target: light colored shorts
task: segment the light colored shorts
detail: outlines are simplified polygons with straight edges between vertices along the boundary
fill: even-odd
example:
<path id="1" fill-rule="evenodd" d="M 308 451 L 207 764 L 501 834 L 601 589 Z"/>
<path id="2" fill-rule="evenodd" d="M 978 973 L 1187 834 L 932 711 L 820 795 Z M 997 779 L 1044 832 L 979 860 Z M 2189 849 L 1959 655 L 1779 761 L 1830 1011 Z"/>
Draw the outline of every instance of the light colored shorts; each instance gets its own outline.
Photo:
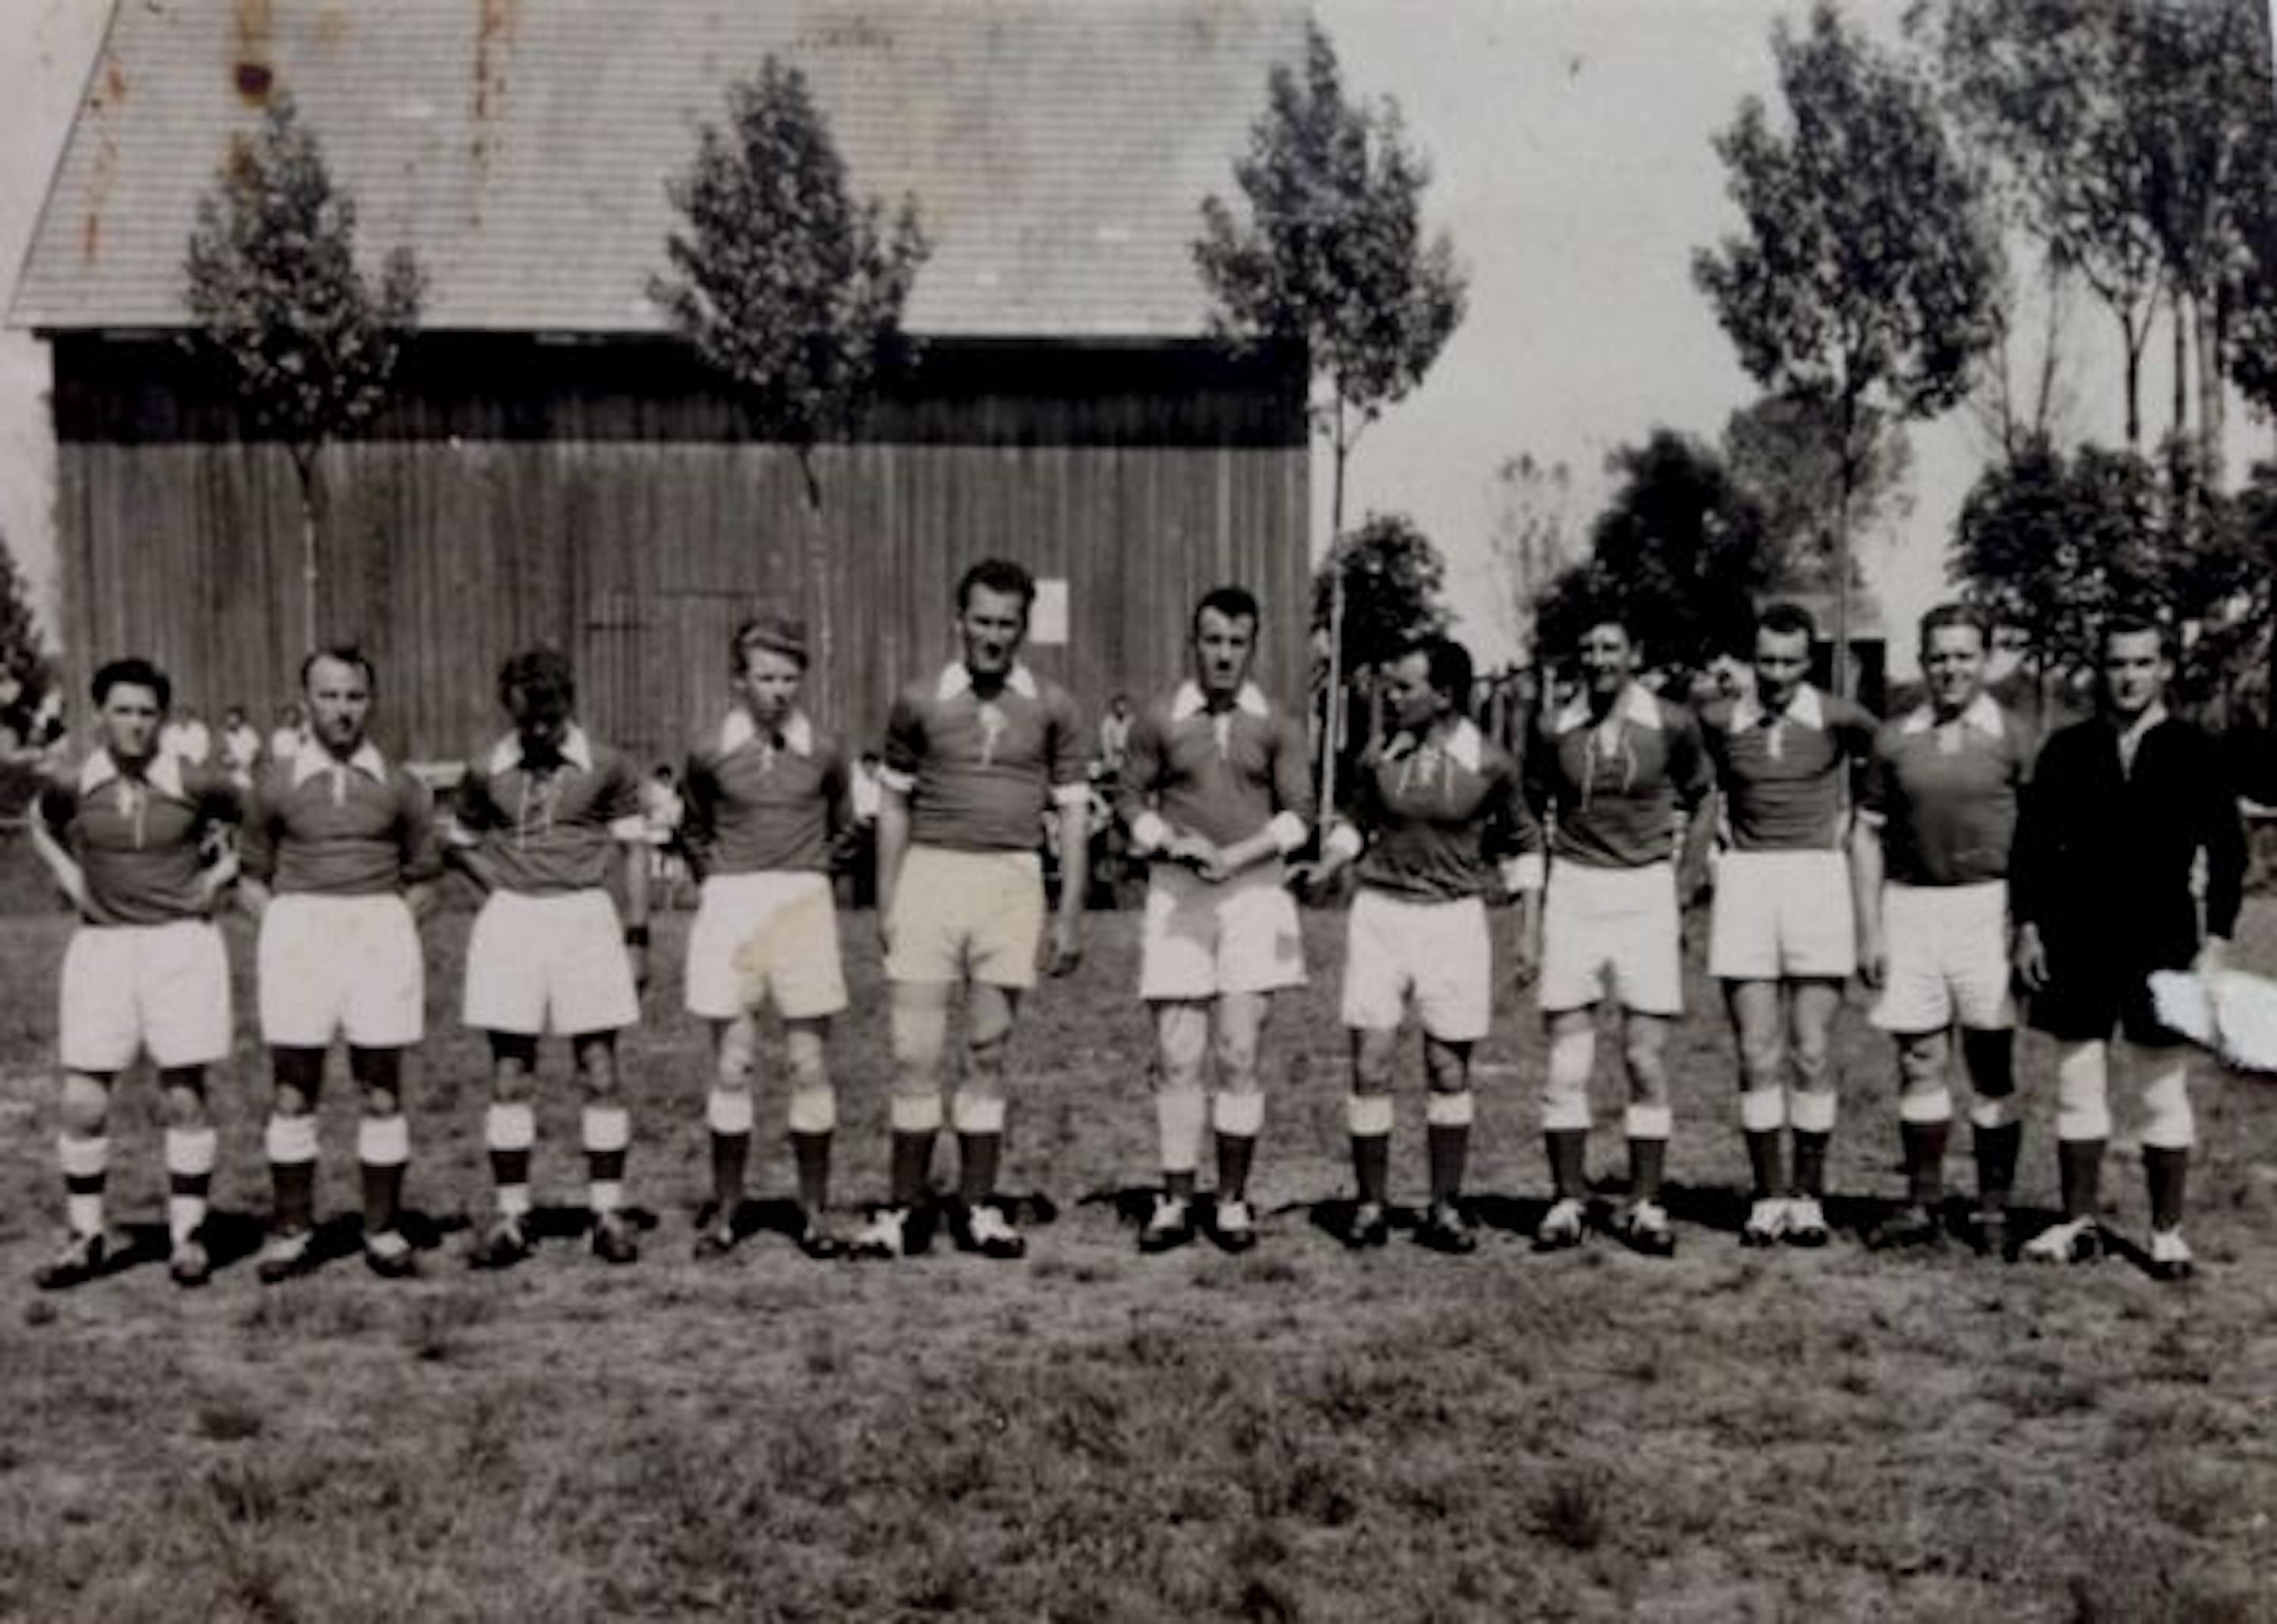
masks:
<path id="1" fill-rule="evenodd" d="M 1870 1016 L 1873 1026 L 1901 1036 L 1944 1031 L 1956 1021 L 1973 1029 L 2002 1029 L 2014 1026 L 2016 1013 L 2011 990 L 2007 882 L 1999 880 L 1955 886 L 1915 886 L 1889 883 L 1883 891 L 1883 922 L 1887 964 L 1884 990 Z"/>
<path id="2" fill-rule="evenodd" d="M 712 875 L 704 879 L 688 943 L 685 1001 L 689 1012 L 710 1020 L 728 1020 L 773 1001 L 780 1014 L 788 1020 L 812 1020 L 839 1013 L 848 1007 L 830 877 L 820 872 L 772 871 Z"/>
<path id="3" fill-rule="evenodd" d="M 1209 884 L 1183 867 L 1164 863 L 1152 865 L 1143 920 L 1140 997 L 1147 1001 L 1205 1000 L 1223 993 L 1259 993 L 1300 986 L 1306 982 L 1299 922 L 1295 901 L 1283 884 L 1283 867 L 1277 859 L 1253 866 L 1222 884 Z"/>
<path id="4" fill-rule="evenodd" d="M 141 1050 L 162 1069 L 220 1062 L 231 1052 L 232 1011 L 226 955 L 220 930 L 208 919 L 188 919 L 148 925 L 83 925 L 75 931 L 66 950 L 60 982 L 59 1059 L 66 1070 L 96 1074 L 116 1073 L 130 1066 Z"/>
<path id="5" fill-rule="evenodd" d="M 1825 850 L 1730 851 L 1719 857 L 1710 937 L 1710 974 L 1725 980 L 1770 981 L 1788 978 L 1847 979 L 1855 969 L 1855 927 L 1848 862 L 1841 852 Z"/>
<path id="6" fill-rule="evenodd" d="M 1341 1002 L 1342 1022 L 1349 1028 L 1380 1032 L 1398 1028 L 1411 994 L 1423 1030 L 1444 1042 L 1474 1042 L 1487 1036 L 1490 1024 L 1492 952 L 1485 905 L 1477 898 L 1437 901 L 1408 900 L 1363 885 L 1357 891 L 1347 915 L 1347 952 Z"/>
<path id="7" fill-rule="evenodd" d="M 1046 904 L 1040 857 L 1036 852 L 971 852 L 913 845 L 904 856 L 889 924 L 891 946 L 884 966 L 889 981 L 941 984 L 965 980 L 1014 990 L 1033 987 L 1037 979 L 1037 958 L 1044 929 Z"/>
<path id="8" fill-rule="evenodd" d="M 1680 920 L 1673 862 L 1663 861 L 1632 869 L 1600 868 L 1565 861 L 1551 862 L 1543 906 L 1543 945 L 1538 1001 L 1543 1013 L 1557 1013 L 1590 1006 L 1608 997 L 1639 1013 L 1674 1016 L 1683 1012 Z"/>
<path id="9" fill-rule="evenodd" d="M 423 1036 L 424 983 L 422 946 L 410 909 L 399 895 L 337 896 L 290 893 L 275 897 L 263 914 L 257 951 L 259 1016 L 264 1042 L 279 1047 L 323 1048 L 339 1032 L 356 1048 L 407 1048 Z"/>
<path id="10" fill-rule="evenodd" d="M 638 1022 L 639 1002 L 614 901 L 606 891 L 598 888 L 544 896 L 493 891 L 478 912 L 468 938 L 462 1016 L 467 1025 L 489 1032 L 535 1036 L 547 1031 L 574 1036 L 619 1029 Z"/>

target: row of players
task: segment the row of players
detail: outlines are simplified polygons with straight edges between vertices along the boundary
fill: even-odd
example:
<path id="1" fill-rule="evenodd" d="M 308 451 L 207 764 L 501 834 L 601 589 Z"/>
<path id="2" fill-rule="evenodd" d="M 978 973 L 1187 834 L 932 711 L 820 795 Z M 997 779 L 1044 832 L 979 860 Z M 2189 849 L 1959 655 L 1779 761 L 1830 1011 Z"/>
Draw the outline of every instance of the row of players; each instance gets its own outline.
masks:
<path id="1" fill-rule="evenodd" d="M 1617 1006 L 1626 1081 L 1627 1193 L 1611 1227 L 1647 1255 L 1675 1248 L 1660 1189 L 1672 1120 L 1664 1052 L 1682 1006 L 1681 922 L 1723 828 L 1709 952 L 1739 1040 L 1739 1111 L 1755 1186 L 1743 1243 L 1823 1246 L 1825 1157 L 1838 1108 L 1829 1033 L 1850 975 L 1880 990 L 1871 1019 L 1898 1046 L 1907 1200 L 1868 1237 L 1876 1245 L 1935 1243 L 1950 1123 L 1953 1034 L 1971 1087 L 1978 1245 L 2001 1252 L 2019 1147 L 2012 988 L 2060 1044 L 2056 1113 L 2064 1218 L 2022 1248 L 2040 1260 L 2093 1256 L 2114 1032 L 2141 1087 L 2154 1272 L 2180 1279 L 2192 1265 L 2180 1227 L 2191 1123 L 2186 1049 L 2158 1021 L 2147 979 L 2158 968 L 2218 973 L 2240 899 L 2245 842 L 2210 741 L 2164 709 L 2169 650 L 2158 626 L 2118 621 L 2105 629 L 2100 710 L 2039 751 L 1984 690 L 1985 630 L 1958 607 L 1934 610 L 1920 626 L 1927 700 L 1888 725 L 1805 680 L 1815 628 L 1797 607 L 1771 606 L 1754 632 L 1752 689 L 1698 716 L 1640 686 L 1634 638 L 1609 607 L 1580 641 L 1581 692 L 1539 719 L 1521 764 L 1466 718 L 1470 658 L 1444 637 L 1418 642 L 1387 670 L 1390 735 L 1366 753 L 1347 816 L 1333 817 L 1315 849 L 1302 726 L 1250 680 L 1260 611 L 1246 590 L 1222 588 L 1193 610 L 1190 677 L 1146 708 L 1133 730 L 1116 808 L 1149 868 L 1139 995 L 1153 1010 L 1161 1191 L 1139 1234 L 1149 1253 L 1195 1240 L 1202 1140 L 1215 1142 L 1211 1239 L 1237 1252 L 1257 1240 L 1246 1190 L 1265 1110 L 1258 1062 L 1274 996 L 1306 980 L 1291 882 L 1357 866 L 1340 1004 L 1351 1040 L 1352 1245 L 1384 1243 L 1397 1039 L 1411 1006 L 1423 1032 L 1429 1197 L 1417 1240 L 1456 1254 L 1475 1245 L 1459 1199 L 1474 1108 L 1470 1055 L 1489 1028 L 1495 955 L 1488 901 L 1511 896 L 1511 974 L 1537 989 L 1549 1046 L 1540 1116 L 1554 1193 L 1536 1246 L 1580 1243 L 1599 1004 Z M 62 1172 L 70 1233 L 40 1283 L 76 1285 L 107 1268 L 105 1119 L 115 1080 L 146 1050 L 164 1087 L 172 1277 L 197 1285 L 211 1270 L 200 1234 L 216 1150 L 202 1073 L 230 1051 L 230 982 L 213 912 L 228 889 L 259 922 L 259 1017 L 276 1075 L 266 1141 L 276 1210 L 258 1274 L 279 1281 L 311 1266 L 318 1083 L 336 1036 L 360 1085 L 365 1257 L 385 1277 L 415 1269 L 397 1218 L 408 1146 L 400 1057 L 423 1036 L 420 919 L 447 863 L 486 895 L 468 944 L 462 1013 L 491 1050 L 485 1128 L 496 1208 L 468 1256 L 480 1268 L 528 1256 L 533 1072 L 541 1034 L 567 1034 L 583 1085 L 594 1252 L 621 1264 L 638 1251 L 622 1211 L 629 1128 L 614 1039 L 637 1019 L 649 940 L 645 864 L 626 862 L 621 915 L 605 885 L 614 846 L 642 837 L 636 769 L 576 724 L 571 669 L 551 649 L 517 654 L 499 675 L 512 731 L 468 763 L 449 816 L 366 738 L 375 672 L 353 648 L 308 656 L 308 741 L 248 794 L 159 749 L 169 681 L 146 660 L 114 661 L 95 676 L 101 747 L 38 801 L 34 845 L 82 915 L 61 975 Z M 759 1012 L 772 1003 L 785 1028 L 788 1131 L 809 1255 L 904 1256 L 944 1126 L 958 1142 L 956 1240 L 988 1256 L 1018 1257 L 1025 1243 L 996 1198 L 1009 1042 L 1023 994 L 1080 961 L 1086 786 L 1077 708 L 1019 660 L 1034 588 L 1019 565 L 991 558 L 966 572 L 955 596 L 959 659 L 897 698 L 884 747 L 876 914 L 891 998 L 890 1195 L 849 1241 L 832 1226 L 830 1021 L 847 1006 L 828 869 L 847 813 L 847 752 L 800 710 L 808 646 L 796 621 L 762 615 L 733 639 L 734 708 L 689 762 L 686 840 L 703 882 L 685 971 L 687 1006 L 712 1025 L 716 1065 L 706 1101 L 713 1188 L 695 1249 L 729 1251 L 752 1138 Z M 1035 837 L 1056 816 L 1067 868 L 1052 909 Z M 962 1081 L 943 1098 L 951 998 L 967 998 Z M 220 823 L 242 823 L 233 855 L 215 856 Z"/>

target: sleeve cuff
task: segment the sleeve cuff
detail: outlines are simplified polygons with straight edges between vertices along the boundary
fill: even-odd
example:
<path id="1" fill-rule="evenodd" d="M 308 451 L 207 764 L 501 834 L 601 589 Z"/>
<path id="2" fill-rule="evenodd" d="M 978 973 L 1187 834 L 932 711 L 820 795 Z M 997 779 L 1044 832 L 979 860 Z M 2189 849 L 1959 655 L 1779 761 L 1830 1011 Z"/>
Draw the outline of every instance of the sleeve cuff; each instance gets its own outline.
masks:
<path id="1" fill-rule="evenodd" d="M 1886 821 L 1885 814 L 1877 809 L 1859 807 L 1855 813 L 1856 820 L 1864 826 L 1876 829 L 1883 827 Z"/>
<path id="2" fill-rule="evenodd" d="M 1290 855 L 1303 846 L 1309 834 L 1304 820 L 1292 812 L 1283 811 L 1275 816 L 1268 826 L 1268 831 L 1279 853 L 1283 856 Z"/>
<path id="3" fill-rule="evenodd" d="M 1142 855 L 1150 854 L 1161 849 L 1168 843 L 1171 831 L 1166 822 L 1153 808 L 1142 809 L 1131 823 L 1131 839 L 1135 853 Z"/>
<path id="4" fill-rule="evenodd" d="M 1054 804 L 1062 809 L 1073 807 L 1082 807 L 1088 804 L 1091 792 L 1087 783 L 1078 781 L 1053 786 L 1050 796 Z"/>
<path id="5" fill-rule="evenodd" d="M 632 814 L 612 821 L 608 826 L 608 831 L 612 838 L 621 843 L 652 844 L 648 822 L 643 815 Z"/>
<path id="6" fill-rule="evenodd" d="M 1544 890 L 1546 883 L 1546 866 L 1540 853 L 1527 853 L 1504 861 L 1502 867 L 1502 875 L 1506 890 L 1514 894 Z"/>
<path id="7" fill-rule="evenodd" d="M 1365 841 L 1357 828 L 1351 823 L 1339 822 L 1331 831 L 1325 842 L 1325 849 L 1347 861 L 1356 857 L 1364 850 Z"/>
<path id="8" fill-rule="evenodd" d="M 906 795 L 914 790 L 916 780 L 914 774 L 890 767 L 881 766 L 877 772 L 877 778 L 881 786 L 897 794 Z"/>

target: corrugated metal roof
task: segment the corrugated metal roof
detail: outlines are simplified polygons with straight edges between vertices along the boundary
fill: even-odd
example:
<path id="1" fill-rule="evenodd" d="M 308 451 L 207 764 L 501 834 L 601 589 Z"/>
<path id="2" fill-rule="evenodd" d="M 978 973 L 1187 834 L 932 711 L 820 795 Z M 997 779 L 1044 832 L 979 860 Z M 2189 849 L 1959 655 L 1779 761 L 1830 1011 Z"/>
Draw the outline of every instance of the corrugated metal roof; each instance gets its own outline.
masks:
<path id="1" fill-rule="evenodd" d="M 256 127 L 263 85 L 291 91 L 359 209 L 359 252 L 370 262 L 397 243 L 413 247 L 430 276 L 423 324 L 434 329 L 605 333 L 660 330 L 664 321 L 643 292 L 674 223 L 663 181 L 689 163 L 700 122 L 725 123 L 725 86 L 773 52 L 806 72 L 860 192 L 915 197 L 933 251 L 914 289 L 907 324 L 919 333 L 978 337 L 1170 337 L 1202 331 L 1207 303 L 1190 254 L 1206 193 L 1227 194 L 1274 62 L 1300 59 L 1305 10 L 1280 0 L 119 0 L 42 215 L 9 314 L 13 324 L 50 330 L 182 325 L 182 262 L 197 198 L 211 188 L 232 133 Z"/>

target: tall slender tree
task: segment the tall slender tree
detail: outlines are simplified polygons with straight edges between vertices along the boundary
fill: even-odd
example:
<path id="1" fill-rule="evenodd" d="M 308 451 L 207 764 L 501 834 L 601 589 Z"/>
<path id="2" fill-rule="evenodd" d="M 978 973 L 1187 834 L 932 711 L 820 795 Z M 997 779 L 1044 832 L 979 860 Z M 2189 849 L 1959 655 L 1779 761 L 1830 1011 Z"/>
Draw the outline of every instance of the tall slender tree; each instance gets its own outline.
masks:
<path id="1" fill-rule="evenodd" d="M 817 444 L 854 433 L 882 391 L 914 360 L 901 319 L 917 274 L 928 252 L 911 197 L 889 216 L 880 199 L 855 200 L 842 158 L 803 72 L 768 55 L 756 77 L 729 85 L 727 129 L 704 124 L 690 169 L 667 182 L 667 194 L 685 223 L 664 245 L 674 274 L 651 277 L 649 292 L 704 361 L 727 380 L 752 434 L 791 449 L 804 482 L 809 521 L 805 559 L 816 610 L 818 664 L 826 672 L 833 664 L 832 617 L 819 611 L 826 563 L 818 515 L 823 496 L 812 454 Z"/>
<path id="2" fill-rule="evenodd" d="M 402 346 L 416 324 L 424 278 L 407 248 L 388 252 L 375 281 L 358 269 L 355 258 L 356 209 L 353 199 L 334 185 L 316 135 L 301 124 L 289 95 L 273 95 L 257 135 L 233 137 L 216 188 L 200 200 L 187 254 L 185 301 L 195 325 L 192 345 L 224 369 L 241 406 L 260 429 L 282 440 L 296 474 L 301 507 L 303 646 L 317 646 L 317 533 L 325 497 L 319 459 L 326 444 L 367 423 L 384 404 Z"/>
<path id="3" fill-rule="evenodd" d="M 1820 3 L 1800 34 L 1779 23 L 1771 39 L 1789 127 L 1778 130 L 1761 99 L 1745 99 L 1733 124 L 1714 140 L 1746 231 L 1694 255 L 1694 271 L 1751 376 L 1770 390 L 1825 401 L 1837 438 L 1836 497 L 1830 524 L 1837 687 L 1849 688 L 1851 505 L 1875 452 L 1877 425 L 1929 418 L 1957 403 L 1968 391 L 1975 362 L 1991 344 L 2000 253 L 1978 180 L 1949 144 L 1928 89 L 1897 60 L 1848 28 L 1831 4 Z"/>
<path id="4" fill-rule="evenodd" d="M 1268 108 L 1253 126 L 1249 148 L 1233 167 L 1247 207 L 1245 219 L 1214 194 L 1202 203 L 1203 230 L 1193 251 L 1213 301 L 1219 335 L 1238 345 L 1301 345 L 1312 369 L 1312 418 L 1332 455 L 1331 545 L 1344 536 L 1346 471 L 1354 446 L 1368 427 L 1420 382 L 1463 316 L 1466 282 L 1447 234 L 1427 238 L 1420 209 L 1429 165 L 1409 144 L 1397 104 L 1349 99 L 1332 42 L 1316 25 L 1309 27 L 1302 71 L 1279 65 L 1269 77 Z M 1341 634 L 1332 628 L 1323 748 L 1323 802 L 1335 800 L 1333 740 L 1339 731 L 1343 682 Z M 1331 628 L 1341 627 L 1343 573 L 1332 571 Z"/>

